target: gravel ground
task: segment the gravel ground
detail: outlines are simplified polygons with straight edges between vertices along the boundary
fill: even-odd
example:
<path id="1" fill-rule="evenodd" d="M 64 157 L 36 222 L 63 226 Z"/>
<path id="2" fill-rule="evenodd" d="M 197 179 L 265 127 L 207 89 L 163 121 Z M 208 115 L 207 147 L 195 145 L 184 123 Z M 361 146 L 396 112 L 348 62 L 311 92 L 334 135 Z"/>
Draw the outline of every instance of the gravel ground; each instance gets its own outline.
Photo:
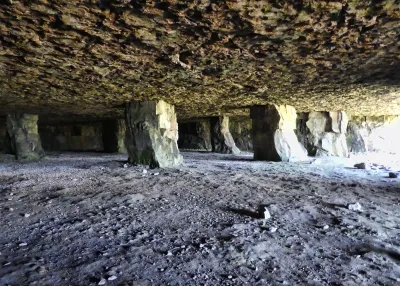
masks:
<path id="1" fill-rule="evenodd" d="M 400 179 L 389 179 L 387 169 L 359 170 L 350 167 L 355 162 L 335 159 L 319 159 L 311 163 L 277 163 L 252 161 L 250 154 L 238 156 L 206 153 L 184 152 L 185 165 L 178 169 L 159 169 L 147 170 L 143 167 L 126 165 L 126 155 L 110 155 L 91 153 L 75 153 L 51 154 L 40 163 L 20 164 L 5 156 L 0 164 L 0 285 L 400 285 Z M 347 205 L 358 202 L 362 207 L 361 211 L 350 210 Z M 266 206 L 272 217 L 267 220 L 262 218 Z"/>

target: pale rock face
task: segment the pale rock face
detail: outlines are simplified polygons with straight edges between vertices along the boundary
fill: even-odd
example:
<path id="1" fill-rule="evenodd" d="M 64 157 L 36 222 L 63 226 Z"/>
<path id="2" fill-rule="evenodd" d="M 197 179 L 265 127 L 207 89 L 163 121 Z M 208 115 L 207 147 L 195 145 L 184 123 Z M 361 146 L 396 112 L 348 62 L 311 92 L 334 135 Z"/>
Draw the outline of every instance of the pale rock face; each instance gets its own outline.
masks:
<path id="1" fill-rule="evenodd" d="M 130 163 L 148 165 L 153 168 L 158 167 L 174 167 L 183 163 L 183 159 L 179 152 L 177 143 L 178 137 L 178 126 L 174 107 L 163 101 L 133 101 L 126 104 L 126 128 L 125 143 L 129 156 Z"/>
<path id="2" fill-rule="evenodd" d="M 211 129 L 211 138 L 212 150 L 213 152 L 233 154 L 240 154 L 240 150 L 238 149 L 230 132 L 229 127 L 229 117 L 225 116 L 221 116 L 223 117 L 213 118 L 210 119 Z"/>
<path id="3" fill-rule="evenodd" d="M 307 154 L 305 148 L 301 146 L 294 132 L 296 125 L 296 111 L 293 107 L 286 105 L 279 106 L 277 105 L 270 104 L 265 106 L 255 106 L 251 108 L 251 113 L 253 132 L 253 136 L 254 160 L 283 161 L 288 162 L 306 160 L 307 158 Z"/>
<path id="4" fill-rule="evenodd" d="M 305 148 L 299 143 L 296 135 L 293 130 L 281 130 L 279 129 L 275 131 L 274 138 L 275 147 L 278 154 L 282 161 L 289 162 L 302 161 L 307 160 L 307 154 Z"/>
<path id="5" fill-rule="evenodd" d="M 316 112 L 314 111 L 309 113 L 309 118 L 306 124 L 308 128 L 312 134 L 321 133 L 327 131 L 326 128 L 328 124 L 329 117 L 327 113 L 328 112 Z"/>
<path id="6" fill-rule="evenodd" d="M 34 161 L 39 160 L 44 157 L 44 152 L 41 145 L 40 135 L 39 137 L 37 122 L 38 120 L 38 115 L 22 114 L 13 113 L 7 116 L 7 132 L 9 137 L 11 148 L 11 153 L 15 155 L 17 160 L 28 161 Z"/>
<path id="7" fill-rule="evenodd" d="M 347 114 L 342 111 L 337 111 L 333 112 L 309 112 L 309 118 L 306 124 L 310 132 L 309 137 L 309 143 L 311 144 L 310 155 L 317 156 L 329 156 L 348 157 L 348 151 L 345 133 L 347 128 L 348 120 Z"/>
<path id="8" fill-rule="evenodd" d="M 343 134 L 337 134 L 330 132 L 326 133 L 324 133 L 322 137 L 320 139 L 321 148 L 318 149 L 317 152 L 316 156 L 328 156 L 347 157 L 348 155 L 348 149 L 345 135 Z"/>
<path id="9" fill-rule="evenodd" d="M 331 119 L 331 127 L 333 132 L 338 133 L 346 133 L 347 126 L 349 121 L 348 117 L 346 113 L 342 111 L 332 111 L 334 112 L 329 112 L 329 115 Z"/>

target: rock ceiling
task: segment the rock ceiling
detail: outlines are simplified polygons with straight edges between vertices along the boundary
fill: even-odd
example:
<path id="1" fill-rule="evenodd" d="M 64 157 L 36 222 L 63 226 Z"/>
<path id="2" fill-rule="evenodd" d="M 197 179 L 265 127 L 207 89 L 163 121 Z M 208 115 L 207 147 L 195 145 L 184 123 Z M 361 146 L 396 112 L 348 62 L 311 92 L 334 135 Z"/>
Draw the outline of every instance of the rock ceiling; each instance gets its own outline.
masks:
<path id="1" fill-rule="evenodd" d="M 41 0 L 33 1 L 0 0 L 0 113 L 15 110 L 38 111 L 45 113 L 90 114 L 99 116 L 117 113 L 126 101 L 134 99 L 163 99 L 176 105 L 180 117 L 240 113 L 248 106 L 270 102 L 294 105 L 298 111 L 323 110 L 347 110 L 354 114 L 375 115 L 400 113 L 400 5 L 398 0 L 376 1 L 351 0 L 345 1 L 305 1 L 181 0 L 148 1 L 144 0 Z"/>

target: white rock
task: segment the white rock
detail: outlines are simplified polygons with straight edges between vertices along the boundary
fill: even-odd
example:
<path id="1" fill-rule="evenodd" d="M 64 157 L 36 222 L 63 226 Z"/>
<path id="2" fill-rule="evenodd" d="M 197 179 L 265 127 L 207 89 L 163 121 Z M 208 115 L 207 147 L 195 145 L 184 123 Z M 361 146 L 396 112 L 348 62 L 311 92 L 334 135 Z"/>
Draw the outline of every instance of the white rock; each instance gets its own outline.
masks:
<path id="1" fill-rule="evenodd" d="M 354 211 L 361 211 L 362 209 L 361 205 L 357 202 L 353 204 L 349 204 L 348 206 L 348 209 Z"/>
<path id="2" fill-rule="evenodd" d="M 269 211 L 267 207 L 265 207 L 264 215 L 264 219 L 268 219 L 271 218 L 270 212 Z"/>
<path id="3" fill-rule="evenodd" d="M 148 174 L 146 173 L 148 172 L 145 168 L 142 173 L 144 174 Z"/>
<path id="4" fill-rule="evenodd" d="M 154 176 L 158 176 L 159 175 L 158 171 L 157 173 L 154 173 Z"/>
<path id="5" fill-rule="evenodd" d="M 105 285 L 106 283 L 106 281 L 103 277 L 98 284 L 99 285 Z"/>
<path id="6" fill-rule="evenodd" d="M 326 225 L 322 228 L 325 230 L 329 229 L 329 225 Z"/>
<path id="7" fill-rule="evenodd" d="M 20 243 L 19 245 L 20 247 L 27 246 L 27 243 L 23 242 L 25 243 Z"/>
<path id="8" fill-rule="evenodd" d="M 269 232 L 274 233 L 276 232 L 278 228 L 276 227 L 270 227 L 269 230 Z"/>
<path id="9" fill-rule="evenodd" d="M 118 278 L 114 275 L 111 276 L 107 279 L 110 281 L 116 280 Z"/>
<path id="10" fill-rule="evenodd" d="M 25 212 L 24 217 L 28 218 L 29 216 L 30 218 L 30 214 L 26 213 Z"/>
<path id="11" fill-rule="evenodd" d="M 128 168 L 128 164 L 125 164 L 124 163 L 123 168 Z"/>

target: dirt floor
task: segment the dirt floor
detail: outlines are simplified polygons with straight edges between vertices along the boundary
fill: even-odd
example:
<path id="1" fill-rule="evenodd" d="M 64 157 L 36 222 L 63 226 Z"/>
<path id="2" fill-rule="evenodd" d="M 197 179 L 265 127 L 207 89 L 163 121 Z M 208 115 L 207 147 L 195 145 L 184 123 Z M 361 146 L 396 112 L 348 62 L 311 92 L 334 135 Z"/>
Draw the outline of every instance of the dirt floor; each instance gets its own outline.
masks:
<path id="1" fill-rule="evenodd" d="M 185 152 L 185 165 L 178 169 L 150 170 L 126 164 L 126 155 L 108 155 L 92 153 L 74 153 L 52 154 L 40 163 L 20 164 L 6 158 L 0 165 L 0 285 L 400 285 L 400 179 L 390 179 L 386 169 L 359 170 L 351 168 L 354 162 L 347 160 L 319 159 L 311 163 L 288 163 L 254 162 L 249 154 L 240 156 Z M 358 202 L 363 207 L 361 211 L 348 209 L 348 205 Z M 271 214 L 270 220 L 263 219 L 265 205 Z"/>

